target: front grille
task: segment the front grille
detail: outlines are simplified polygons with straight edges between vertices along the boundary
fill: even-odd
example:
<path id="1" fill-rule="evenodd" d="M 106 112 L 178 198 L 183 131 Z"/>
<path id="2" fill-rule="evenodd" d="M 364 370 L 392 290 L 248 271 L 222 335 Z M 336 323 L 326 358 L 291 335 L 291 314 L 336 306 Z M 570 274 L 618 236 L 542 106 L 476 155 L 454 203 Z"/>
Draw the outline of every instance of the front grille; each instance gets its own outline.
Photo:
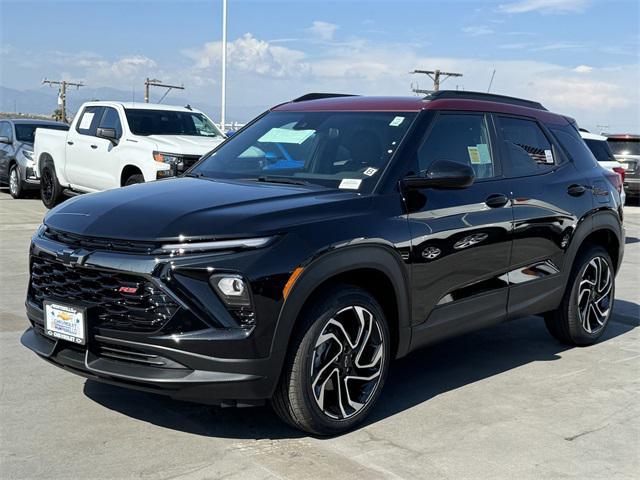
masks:
<path id="1" fill-rule="evenodd" d="M 96 251 L 113 251 L 125 253 L 148 254 L 157 249 L 159 245 L 153 242 L 133 241 L 88 237 L 57 230 L 47 227 L 44 232 L 44 236 L 49 239 L 63 244 L 71 248 L 83 248 Z"/>
<path id="2" fill-rule="evenodd" d="M 88 308 L 89 324 L 112 329 L 142 332 L 152 332 L 162 327 L 177 311 L 178 305 L 155 285 L 144 278 L 132 275 L 79 267 L 72 267 L 39 257 L 32 257 L 29 296 L 32 301 L 42 309 L 43 300 L 48 299 Z M 128 291 L 121 291 L 121 287 L 128 287 Z"/>
<path id="3" fill-rule="evenodd" d="M 196 155 L 183 155 L 179 156 L 180 162 L 178 165 L 177 173 L 182 174 L 194 165 L 201 157 Z"/>

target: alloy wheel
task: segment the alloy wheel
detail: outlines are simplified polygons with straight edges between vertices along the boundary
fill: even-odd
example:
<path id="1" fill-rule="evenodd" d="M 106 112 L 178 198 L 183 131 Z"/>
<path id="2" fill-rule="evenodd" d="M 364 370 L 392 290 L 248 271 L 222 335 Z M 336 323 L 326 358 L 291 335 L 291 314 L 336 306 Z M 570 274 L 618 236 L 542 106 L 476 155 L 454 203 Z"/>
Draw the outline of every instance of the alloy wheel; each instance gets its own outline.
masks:
<path id="1" fill-rule="evenodd" d="M 311 365 L 311 388 L 316 404 L 324 414 L 334 419 L 343 420 L 354 416 L 367 405 L 379 386 L 384 362 L 384 338 L 379 322 L 369 310 L 360 306 L 350 306 L 339 311 L 326 323 L 315 344 Z"/>
<path id="2" fill-rule="evenodd" d="M 580 281 L 578 291 L 578 310 L 581 323 L 585 331 L 590 334 L 595 334 L 605 327 L 611 312 L 613 291 L 613 277 L 608 263 L 602 256 L 598 256 L 591 259 L 583 271 Z"/>
<path id="3" fill-rule="evenodd" d="M 9 181 L 9 185 L 10 193 L 15 197 L 18 193 L 18 187 L 19 189 L 18 181 L 19 183 L 18 177 L 17 170 L 15 167 L 11 169 Z"/>
<path id="4" fill-rule="evenodd" d="M 48 202 L 52 199 L 53 195 L 53 180 L 52 175 L 48 168 L 46 168 L 42 171 L 41 186 L 41 194 L 43 199 Z"/>

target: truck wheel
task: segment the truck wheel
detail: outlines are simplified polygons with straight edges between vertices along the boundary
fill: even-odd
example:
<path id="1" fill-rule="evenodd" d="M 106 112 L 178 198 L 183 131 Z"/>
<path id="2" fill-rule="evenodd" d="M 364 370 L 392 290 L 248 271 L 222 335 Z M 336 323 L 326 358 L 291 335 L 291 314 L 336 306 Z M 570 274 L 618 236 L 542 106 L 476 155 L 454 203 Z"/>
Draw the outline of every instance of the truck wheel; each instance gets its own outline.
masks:
<path id="1" fill-rule="evenodd" d="M 545 323 L 552 336 L 563 343 L 574 346 L 586 346 L 594 344 L 604 332 L 608 324 L 613 306 L 615 290 L 615 272 L 613 264 L 609 255 L 605 249 L 599 246 L 590 246 L 577 255 L 562 302 L 558 309 L 545 315 Z"/>
<path id="2" fill-rule="evenodd" d="M 23 193 L 21 179 L 20 180 L 19 170 L 16 164 L 13 164 L 10 169 L 9 174 L 9 190 L 11 195 L 14 199 L 18 199 L 23 197 Z"/>
<path id="3" fill-rule="evenodd" d="M 44 205 L 50 209 L 62 202 L 64 198 L 63 193 L 63 189 L 58 180 L 56 175 L 54 166 L 50 163 L 48 163 L 43 166 L 41 173 L 41 198 Z"/>
<path id="4" fill-rule="evenodd" d="M 316 298 L 304 311 L 298 322 L 276 392 L 271 402 L 276 414 L 287 423 L 306 432 L 319 435 L 328 435 L 341 433 L 353 427 L 365 418 L 377 400 L 387 375 L 390 357 L 390 334 L 383 311 L 372 295 L 362 289 L 348 285 L 338 285 Z"/>
<path id="5" fill-rule="evenodd" d="M 127 186 L 135 184 L 143 183 L 145 182 L 144 177 L 142 174 L 135 174 L 128 177 L 124 185 L 125 186 Z"/>

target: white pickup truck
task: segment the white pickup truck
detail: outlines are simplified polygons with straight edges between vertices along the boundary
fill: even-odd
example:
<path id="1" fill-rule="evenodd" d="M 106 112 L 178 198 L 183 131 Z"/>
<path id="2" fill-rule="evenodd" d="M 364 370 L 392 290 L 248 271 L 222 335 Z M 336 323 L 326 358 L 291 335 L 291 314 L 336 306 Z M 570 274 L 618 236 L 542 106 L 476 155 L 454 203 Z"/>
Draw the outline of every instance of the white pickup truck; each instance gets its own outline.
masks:
<path id="1" fill-rule="evenodd" d="M 84 103 L 68 131 L 59 131 L 38 129 L 35 137 L 34 152 L 41 181 L 41 198 L 46 207 L 51 208 L 63 200 L 65 191 L 79 193 L 94 192 L 178 175 L 194 164 L 202 155 L 210 151 L 224 140 L 224 135 L 205 114 L 190 107 L 179 107 L 155 104 L 112 102 L 101 101 Z"/>

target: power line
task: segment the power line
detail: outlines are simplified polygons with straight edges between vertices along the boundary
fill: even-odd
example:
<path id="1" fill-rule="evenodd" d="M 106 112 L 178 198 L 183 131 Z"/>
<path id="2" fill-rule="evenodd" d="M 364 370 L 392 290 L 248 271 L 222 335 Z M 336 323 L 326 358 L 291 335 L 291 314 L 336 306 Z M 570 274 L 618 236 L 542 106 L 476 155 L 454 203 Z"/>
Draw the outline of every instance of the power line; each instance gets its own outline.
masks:
<path id="1" fill-rule="evenodd" d="M 432 71 L 430 70 L 415 70 L 410 74 L 425 74 L 433 80 L 433 91 L 439 91 L 441 83 L 443 83 L 447 78 L 452 77 L 461 77 L 464 75 L 462 73 L 446 72 L 437 69 Z M 412 90 L 416 93 L 429 93 L 432 91 L 428 90 L 418 89 L 417 88 Z"/>
<path id="2" fill-rule="evenodd" d="M 167 88 L 164 94 L 161 98 L 158 103 L 162 103 L 161 102 L 172 89 L 185 90 L 183 85 L 178 86 L 174 85 L 163 84 L 161 80 L 155 79 L 151 79 L 147 77 L 144 83 L 144 102 L 149 104 L 149 91 L 151 86 L 158 87 Z"/>
<path id="3" fill-rule="evenodd" d="M 74 86 L 78 89 L 86 85 L 81 83 L 62 81 L 49 80 L 45 78 L 42 82 L 44 84 L 48 84 L 51 86 L 55 85 L 59 85 L 59 89 L 58 104 L 60 107 L 60 114 L 62 122 L 67 122 L 66 111 L 66 92 L 68 86 Z"/>

